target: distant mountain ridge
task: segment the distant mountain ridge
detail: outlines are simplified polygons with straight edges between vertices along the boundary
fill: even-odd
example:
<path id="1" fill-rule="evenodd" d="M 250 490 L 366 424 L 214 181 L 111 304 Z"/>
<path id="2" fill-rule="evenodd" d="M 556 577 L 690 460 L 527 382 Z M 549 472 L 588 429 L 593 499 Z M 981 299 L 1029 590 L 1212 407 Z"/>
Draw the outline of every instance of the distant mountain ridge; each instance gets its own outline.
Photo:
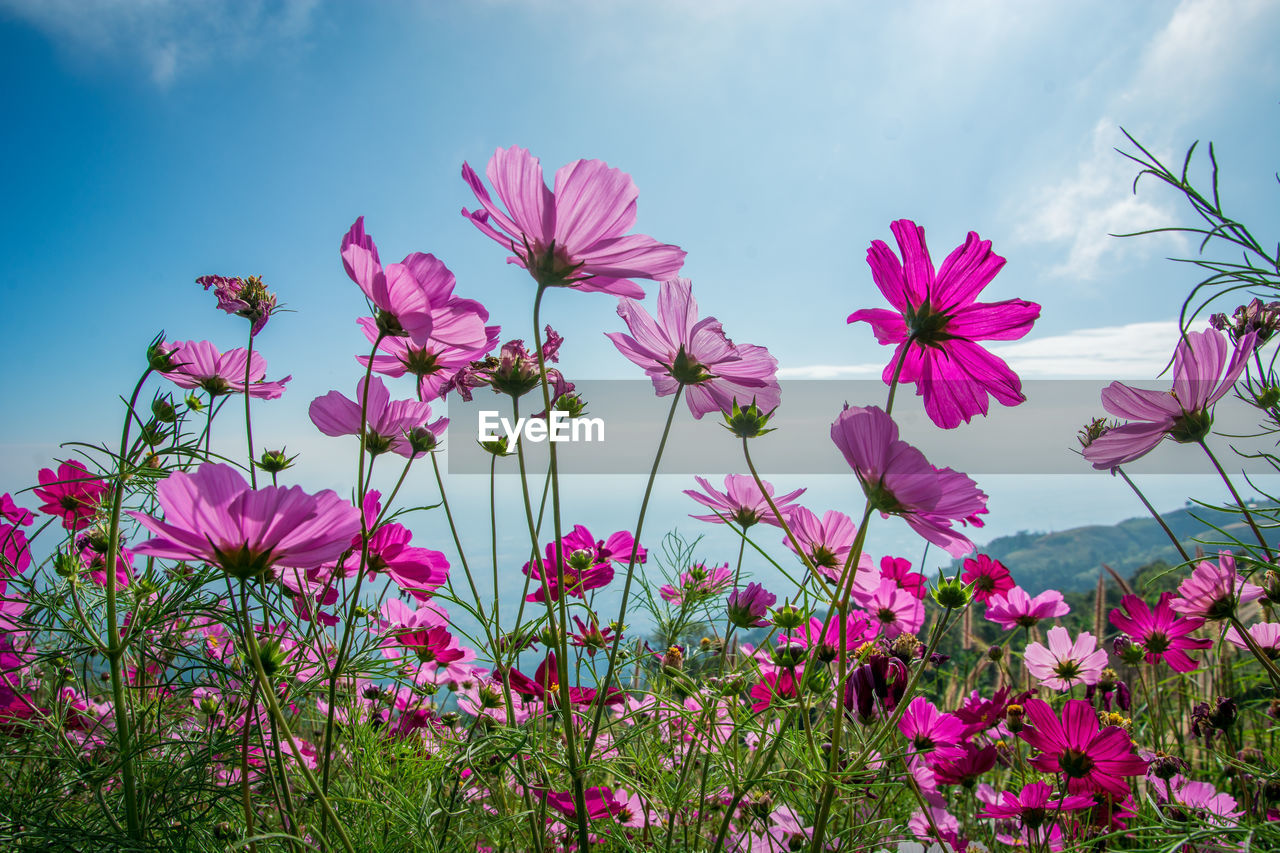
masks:
<path id="1" fill-rule="evenodd" d="M 1149 517 L 1127 519 L 1114 525 L 1089 525 L 1050 533 L 1026 532 L 996 538 L 978 550 L 1004 563 L 1018 584 L 1032 594 L 1051 588 L 1066 592 L 1093 589 L 1103 562 L 1124 576 L 1159 559 L 1170 564 L 1180 563 L 1182 559 L 1156 521 Z M 1210 525 L 1222 529 L 1244 543 L 1254 538 L 1239 512 L 1229 513 L 1193 505 L 1161 516 L 1190 555 L 1199 547 L 1209 554 L 1227 546 L 1205 544 L 1228 540 Z M 1250 504 L 1250 508 L 1275 508 L 1275 503 Z"/>

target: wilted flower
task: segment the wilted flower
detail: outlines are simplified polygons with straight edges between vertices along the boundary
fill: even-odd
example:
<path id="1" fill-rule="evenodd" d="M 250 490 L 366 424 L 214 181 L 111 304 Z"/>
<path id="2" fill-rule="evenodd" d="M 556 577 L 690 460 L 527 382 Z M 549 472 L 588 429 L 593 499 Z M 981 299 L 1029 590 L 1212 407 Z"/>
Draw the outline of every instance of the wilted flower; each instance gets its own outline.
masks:
<path id="1" fill-rule="evenodd" d="M 238 277 L 226 277 L 218 275 L 205 275 L 196 279 L 196 283 L 201 284 L 206 291 L 212 287 L 218 302 L 218 308 L 229 314 L 243 317 L 251 321 L 251 336 L 257 336 L 277 306 L 277 296 L 266 289 L 260 276 Z"/>

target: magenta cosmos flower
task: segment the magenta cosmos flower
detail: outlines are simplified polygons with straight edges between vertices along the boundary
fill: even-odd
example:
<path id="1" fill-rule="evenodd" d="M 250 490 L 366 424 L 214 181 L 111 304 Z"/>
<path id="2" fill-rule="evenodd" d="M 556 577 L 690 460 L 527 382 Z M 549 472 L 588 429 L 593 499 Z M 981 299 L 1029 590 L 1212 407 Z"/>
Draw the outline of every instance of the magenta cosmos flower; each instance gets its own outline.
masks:
<path id="1" fill-rule="evenodd" d="M 1073 643 L 1066 628 L 1056 625 L 1047 632 L 1048 646 L 1038 643 L 1031 643 L 1025 648 L 1024 659 L 1027 670 L 1045 686 L 1056 690 L 1065 691 L 1078 684 L 1092 685 L 1097 683 L 1107 663 L 1107 653 L 1098 648 L 1096 639 L 1090 632 L 1081 632 Z"/>
<path id="2" fill-rule="evenodd" d="M 1033 782 L 1023 787 L 1022 791 L 1016 795 L 1010 792 L 1002 792 L 996 802 L 988 802 L 978 817 L 1016 820 L 1029 830 L 1039 829 L 1047 819 L 1053 818 L 1059 811 L 1075 811 L 1092 808 L 1095 804 L 1094 797 L 1080 794 L 1060 796 L 1052 786 L 1044 782 Z"/>
<path id="3" fill-rule="evenodd" d="M 951 529 L 954 522 L 981 524 L 979 515 L 986 513 L 987 497 L 968 476 L 948 468 L 939 469 L 930 464 L 918 449 L 899 439 L 897 425 L 885 411 L 876 407 L 846 407 L 830 428 L 832 439 L 856 474 L 871 504 L 886 518 L 891 514 L 900 516 L 923 538 L 941 547 L 955 558 L 974 550 L 973 542 Z"/>
<path id="4" fill-rule="evenodd" d="M 762 627 L 769 624 L 765 617 L 767 611 L 776 601 L 776 596 L 757 583 L 749 583 L 745 588 L 736 588 L 730 593 L 727 603 L 727 614 L 730 621 L 735 625 L 742 628 Z"/>
<path id="5" fill-rule="evenodd" d="M 882 241 L 873 241 L 866 256 L 876 285 L 895 310 L 865 309 L 850 314 L 848 322 L 868 321 L 880 344 L 897 344 L 895 354 L 883 372 L 884 382 L 891 383 L 900 361 L 899 382 L 915 383 L 930 418 L 941 428 L 951 429 L 979 414 L 987 415 L 989 394 L 1008 407 L 1024 402 L 1019 379 L 1006 363 L 976 343 L 981 340 L 1017 340 L 1026 334 L 1040 314 L 1040 305 L 1019 299 L 977 304 L 976 297 L 1003 267 L 1005 259 L 991 252 L 991 244 L 970 231 L 964 244 L 953 251 L 936 274 L 926 245 L 923 228 L 906 219 L 890 224 L 901 252 L 902 260 Z"/>
<path id="6" fill-rule="evenodd" d="M 984 554 L 978 554 L 975 558 L 965 560 L 963 565 L 964 571 L 961 578 L 964 583 L 972 586 L 974 601 L 985 603 L 994 596 L 1003 594 L 1014 588 L 1015 584 L 1007 568 L 1000 562 Z"/>
<path id="7" fill-rule="evenodd" d="M 360 528 L 359 512 L 330 489 L 310 496 L 299 487 L 271 486 L 252 491 L 244 479 L 232 466 L 207 463 L 191 474 L 173 472 L 157 486 L 157 499 L 164 512 L 164 520 L 139 512 L 129 513 L 158 537 L 135 546 L 135 553 L 155 557 L 213 563 L 239 579 L 252 579 L 274 566 L 307 569 L 334 561 L 349 545 Z"/>
<path id="8" fill-rule="evenodd" d="M 1016 586 L 1005 593 L 993 596 L 987 603 L 985 618 L 999 625 L 1006 631 L 1011 631 L 1018 627 L 1029 628 L 1034 626 L 1044 619 L 1060 617 L 1070 612 L 1070 607 L 1066 603 L 1062 594 L 1055 590 L 1048 590 L 1032 598 L 1022 589 Z"/>
<path id="9" fill-rule="evenodd" d="M 1229 344 L 1224 334 L 1212 329 L 1190 332 L 1178 343 L 1173 362 L 1174 378 L 1172 391 L 1166 392 L 1134 388 L 1115 381 L 1103 391 L 1101 397 L 1106 412 L 1132 422 L 1106 430 L 1083 450 L 1084 457 L 1098 470 L 1107 470 L 1142 457 L 1156 447 L 1167 436 L 1181 443 L 1202 441 L 1212 427 L 1212 406 L 1229 392 L 1246 367 L 1256 341 L 1256 334 L 1251 332 L 1239 339 L 1228 361 Z"/>
<path id="10" fill-rule="evenodd" d="M 168 356 L 175 369 L 161 374 L 182 388 L 204 390 L 212 397 L 230 393 L 244 393 L 247 367 L 249 396 L 262 399 L 275 399 L 280 397 L 291 377 L 269 382 L 265 380 L 266 360 L 257 352 L 250 354 L 246 348 L 237 348 L 221 354 L 209 341 L 188 341 L 167 345 Z"/>
<path id="11" fill-rule="evenodd" d="M 39 507 L 41 512 L 60 517 L 65 529 L 75 531 L 85 526 L 94 516 L 107 494 L 108 488 L 105 482 L 97 476 L 90 474 L 83 464 L 75 459 L 60 464 L 56 473 L 50 468 L 41 469 L 37 475 L 40 486 L 34 489 L 35 496 L 44 503 Z"/>
<path id="12" fill-rule="evenodd" d="M 1233 554 L 1225 550 L 1220 552 L 1217 564 L 1207 561 L 1202 561 L 1196 565 L 1191 577 L 1181 582 L 1177 590 L 1177 597 L 1171 600 L 1170 605 L 1173 610 L 1188 616 L 1212 620 L 1228 619 L 1235 613 L 1238 606 L 1261 598 L 1264 594 L 1263 588 L 1247 582 L 1238 575 Z"/>
<path id="13" fill-rule="evenodd" d="M 781 390 L 776 378 L 777 361 L 765 348 L 752 345 L 735 345 L 724 333 L 718 320 L 710 316 L 699 321 L 697 306 L 687 278 L 661 282 L 658 298 L 658 313 L 656 321 L 639 303 L 627 298 L 619 299 L 618 313 L 626 322 L 630 334 L 615 332 L 606 334 L 624 356 L 642 368 L 651 379 L 658 396 L 669 396 L 684 386 L 687 404 L 696 419 L 710 412 L 729 412 L 735 401 L 742 407 L 755 403 L 762 412 L 772 411 L 780 402 Z"/>
<path id="14" fill-rule="evenodd" d="M 427 402 L 391 400 L 389 391 L 379 377 L 373 376 L 367 386 L 363 378 L 357 382 L 355 401 L 347 398 L 338 391 L 332 391 L 312 401 L 308 411 L 313 424 L 324 434 L 335 437 L 361 434 L 361 400 L 365 402 L 363 439 L 365 448 L 373 456 L 389 450 L 407 458 L 415 458 L 435 446 L 449 422 L 444 417 L 431 422 L 431 406 Z"/>
<path id="15" fill-rule="evenodd" d="M 1038 769 L 1050 773 L 1060 773 L 1065 776 L 1071 793 L 1104 792 L 1123 798 L 1129 794 L 1129 786 L 1124 777 L 1144 775 L 1148 764 L 1133 753 L 1133 745 L 1128 734 L 1118 727 L 1101 728 L 1096 712 L 1088 702 L 1081 700 L 1067 700 L 1060 721 L 1046 701 L 1030 698 L 1023 704 L 1030 724 L 1019 733 L 1019 737 L 1041 752 L 1029 762 Z"/>
<path id="16" fill-rule="evenodd" d="M 725 476 L 725 492 L 717 491 L 705 478 L 694 476 L 703 491 L 684 490 L 684 494 L 717 513 L 712 515 L 691 515 L 693 519 L 716 523 L 731 521 L 745 528 L 761 522 L 777 526 L 781 526 L 770 507 L 765 495 L 769 497 L 785 518 L 793 507 L 793 502 L 807 490 L 803 488 L 780 496 L 775 496 L 773 486 L 763 479 L 764 493 L 752 476 L 732 474 Z"/>
<path id="17" fill-rule="evenodd" d="M 908 742 L 910 751 L 927 755 L 929 760 L 962 758 L 964 752 L 960 745 L 966 738 L 966 727 L 960 719 L 952 714 L 942 712 L 923 696 L 917 696 L 908 705 L 898 724 L 899 729 Z"/>
<path id="18" fill-rule="evenodd" d="M 672 276 L 681 269 L 686 252 L 675 246 L 659 243 L 649 236 L 625 233 L 635 224 L 638 190 L 629 175 L 598 160 L 577 160 L 556 171 L 554 191 L 547 188 L 539 159 L 520 147 L 496 150 L 485 171 L 506 211 L 494 203 L 479 176 L 464 161 L 461 174 L 480 202 L 482 209 L 461 212 L 485 234 L 514 253 L 507 261 L 525 267 L 541 286 L 570 286 L 582 291 L 602 292 L 643 299 L 644 289 L 627 279 L 638 278 L 661 280 Z"/>
<path id="19" fill-rule="evenodd" d="M 1143 599 L 1135 595 L 1125 595 L 1122 600 L 1123 613 L 1119 608 L 1111 610 L 1110 620 L 1113 625 L 1141 644 L 1146 652 L 1146 662 L 1153 664 L 1163 658 L 1175 672 L 1189 672 L 1198 668 L 1198 663 L 1187 655 L 1185 649 L 1208 649 L 1214 644 L 1208 639 L 1197 639 L 1187 636 L 1205 624 L 1202 618 L 1184 618 L 1177 615 L 1171 605 L 1174 593 L 1162 593 L 1154 612 Z"/>

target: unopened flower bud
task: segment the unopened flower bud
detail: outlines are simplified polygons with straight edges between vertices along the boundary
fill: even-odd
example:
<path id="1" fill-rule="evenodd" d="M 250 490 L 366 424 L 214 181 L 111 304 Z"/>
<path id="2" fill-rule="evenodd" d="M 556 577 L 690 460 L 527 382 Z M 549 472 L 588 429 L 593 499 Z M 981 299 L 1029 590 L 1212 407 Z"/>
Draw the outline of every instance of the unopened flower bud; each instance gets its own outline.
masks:
<path id="1" fill-rule="evenodd" d="M 1254 395 L 1253 404 L 1259 408 L 1265 410 L 1275 407 L 1280 401 L 1280 386 L 1266 386 Z"/>
<path id="2" fill-rule="evenodd" d="M 1263 575 L 1262 581 L 1261 585 L 1269 601 L 1275 604 L 1280 604 L 1280 574 L 1269 568 Z"/>
<path id="3" fill-rule="evenodd" d="M 788 603 L 774 610 L 773 615 L 774 624 L 780 629 L 785 631 L 794 629 L 807 620 L 807 614 L 803 611 Z"/>
<path id="4" fill-rule="evenodd" d="M 459 721 L 459 714 L 455 712 L 447 712 L 440 715 L 440 722 L 447 726 L 453 726 Z"/>
<path id="5" fill-rule="evenodd" d="M 806 655 L 806 647 L 796 644 L 788 644 L 775 647 L 772 653 L 772 659 L 775 664 L 783 667 L 792 668 L 802 663 Z"/>
<path id="6" fill-rule="evenodd" d="M 964 608 L 970 602 L 971 593 L 966 584 L 958 578 L 941 580 L 938 586 L 932 593 L 934 599 L 939 605 L 949 610 Z"/>
<path id="7" fill-rule="evenodd" d="M 177 366 L 172 356 L 175 345 L 165 344 L 163 332 L 149 343 L 146 355 L 148 364 L 151 369 L 158 372 L 172 372 Z"/>
<path id="8" fill-rule="evenodd" d="M 58 553 L 54 559 L 54 567 L 57 574 L 63 577 L 73 577 L 77 575 L 81 568 L 80 562 L 75 556 L 65 553 Z"/>
<path id="9" fill-rule="evenodd" d="M 170 394 L 162 394 L 154 398 L 151 405 L 151 411 L 156 420 L 166 423 L 174 423 L 177 419 L 177 409 Z"/>
<path id="10" fill-rule="evenodd" d="M 1016 734 L 1023 730 L 1025 726 L 1024 707 L 1017 704 L 1010 704 L 1006 710 L 1006 725 L 1011 734 Z"/>
<path id="11" fill-rule="evenodd" d="M 409 444 L 412 454 L 417 455 L 434 451 L 438 447 L 439 443 L 437 436 L 428 426 L 419 426 L 406 432 L 406 438 Z"/>
<path id="12" fill-rule="evenodd" d="M 833 644 L 824 642 L 816 646 L 816 656 L 817 660 L 823 663 L 830 663 L 836 659 L 838 652 L 837 648 Z"/>
<path id="13" fill-rule="evenodd" d="M 298 455 L 288 456 L 282 447 L 280 450 L 264 450 L 257 464 L 260 469 L 270 473 L 278 473 L 292 466 Z"/>
<path id="14" fill-rule="evenodd" d="M 506 457 L 513 454 L 514 450 L 508 448 L 507 438 L 504 436 L 500 436 L 495 439 L 479 442 L 479 446 L 488 453 L 497 457 Z"/>
<path id="15" fill-rule="evenodd" d="M 558 396 L 552 406 L 552 410 L 566 412 L 570 418 L 576 418 L 581 417 L 586 414 L 586 402 L 578 393 L 565 393 Z"/>
<path id="16" fill-rule="evenodd" d="M 724 414 L 725 428 L 737 437 L 749 439 L 761 436 L 775 430 L 766 427 L 773 414 L 773 410 L 767 413 L 762 412 L 756 404 L 754 399 L 745 409 L 740 407 L 736 398 L 732 402 L 731 411 Z"/>
<path id="17" fill-rule="evenodd" d="M 987 650 L 986 655 L 989 660 L 993 662 L 999 662 L 1003 658 L 1005 653 L 1003 647 L 999 645 L 991 645 Z"/>

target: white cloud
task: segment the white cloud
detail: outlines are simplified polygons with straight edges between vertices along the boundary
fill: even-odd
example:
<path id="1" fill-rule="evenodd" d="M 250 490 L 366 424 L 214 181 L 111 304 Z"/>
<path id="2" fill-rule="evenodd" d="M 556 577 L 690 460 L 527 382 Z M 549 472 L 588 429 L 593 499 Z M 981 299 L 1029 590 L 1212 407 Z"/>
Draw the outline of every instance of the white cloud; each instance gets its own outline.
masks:
<path id="1" fill-rule="evenodd" d="M 1165 24 L 1144 46 L 1127 80 L 1120 82 L 1095 126 L 1083 157 L 1075 166 L 1032 193 L 1017 217 L 1023 222 L 1016 234 L 1026 242 L 1055 243 L 1066 246 L 1065 258 L 1051 272 L 1079 279 L 1096 278 L 1110 256 L 1119 251 L 1166 252 L 1176 236 L 1127 242 L 1107 235 L 1176 224 L 1180 217 L 1168 201 L 1154 202 L 1149 192 L 1137 197 L 1131 189 L 1136 166 L 1112 149 L 1134 150 L 1118 127 L 1145 128 L 1139 139 L 1168 165 L 1179 166 L 1186 143 L 1180 129 L 1221 104 L 1221 93 L 1231 90 L 1234 81 L 1269 68 L 1274 77 L 1273 41 L 1280 22 L 1280 4 L 1263 0 L 1181 0 Z"/>
<path id="2" fill-rule="evenodd" d="M 1016 233 L 1018 238 L 1028 242 L 1063 243 L 1068 247 L 1063 261 L 1050 270 L 1054 274 L 1070 276 L 1074 279 L 1092 279 L 1098 277 L 1108 256 L 1120 250 L 1125 241 L 1110 235 L 1135 232 L 1168 225 L 1176 219 L 1176 211 L 1167 203 L 1158 203 L 1145 196 L 1135 195 L 1131 189 L 1135 166 L 1113 150 L 1124 139 L 1114 120 L 1104 117 L 1094 128 L 1090 154 L 1079 163 L 1074 174 L 1032 193 L 1025 216 Z M 1177 238 L 1167 236 L 1162 240 L 1128 241 L 1129 250 L 1149 253 Z"/>
<path id="3" fill-rule="evenodd" d="M 41 31 L 75 62 L 107 60 L 124 64 L 140 63 L 152 81 L 163 89 L 185 74 L 216 62 L 242 60 L 280 42 L 298 40 L 308 33 L 318 0 L 98 0 L 89 4 L 79 0 L 0 0 L 0 11 Z"/>
<path id="4" fill-rule="evenodd" d="M 988 350 L 1004 359 L 1022 378 L 1073 378 L 1152 379 L 1163 371 L 1179 338 L 1178 322 L 1170 320 L 1077 330 L 1063 334 L 1029 339 L 1007 344 L 991 344 Z M 779 379 L 855 379 L 880 377 L 884 363 L 847 365 L 814 365 L 783 368 L 778 371 Z"/>

